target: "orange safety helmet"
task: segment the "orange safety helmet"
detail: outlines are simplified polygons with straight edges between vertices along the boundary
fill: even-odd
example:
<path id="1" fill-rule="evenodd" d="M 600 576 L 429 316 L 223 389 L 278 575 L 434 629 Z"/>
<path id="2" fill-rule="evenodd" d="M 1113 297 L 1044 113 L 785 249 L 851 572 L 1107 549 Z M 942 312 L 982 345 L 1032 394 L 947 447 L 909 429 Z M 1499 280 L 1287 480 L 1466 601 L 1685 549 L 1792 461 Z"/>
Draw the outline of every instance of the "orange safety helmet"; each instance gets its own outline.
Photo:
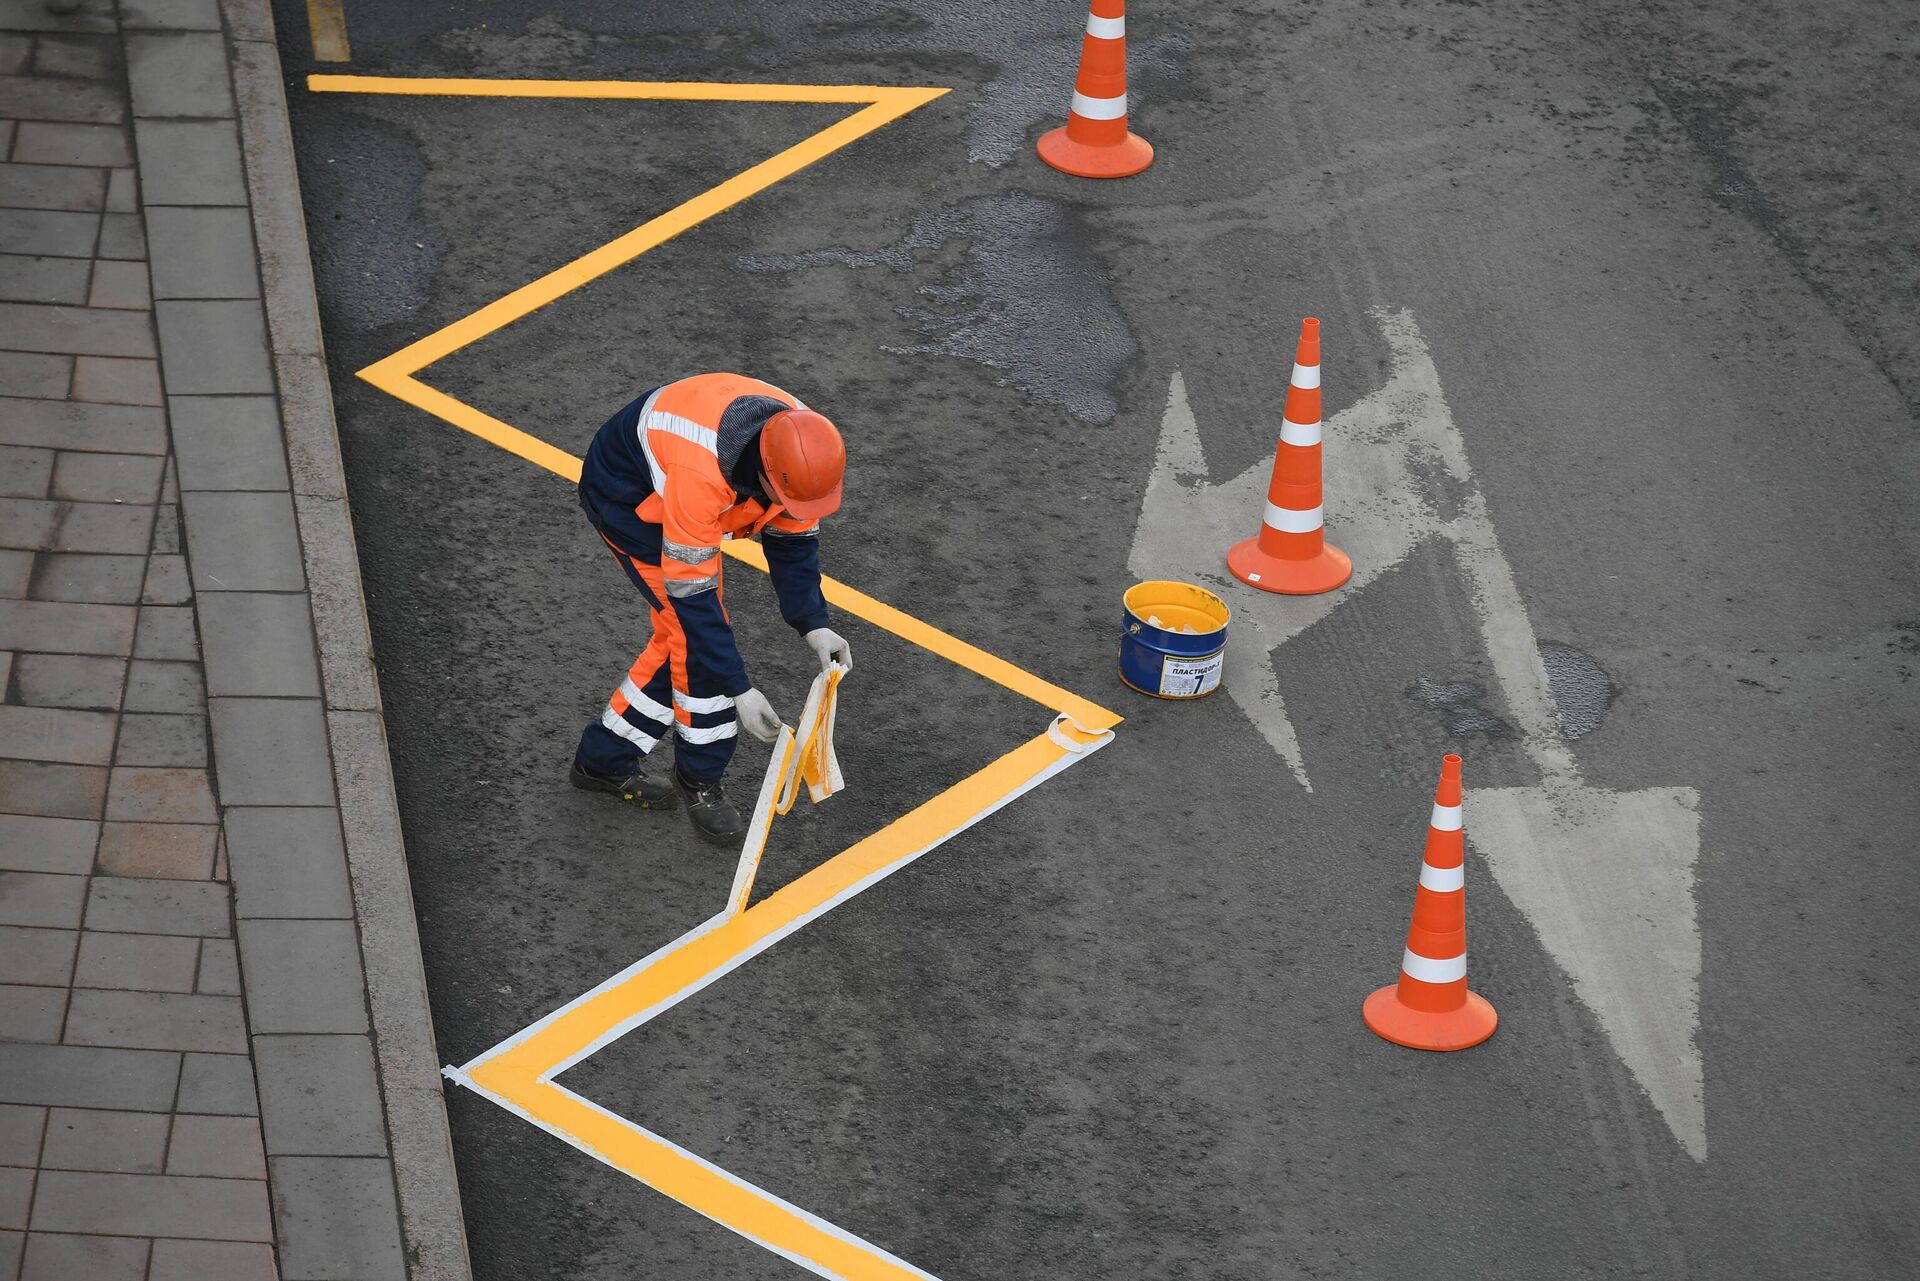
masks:
<path id="1" fill-rule="evenodd" d="M 807 520 L 830 515 L 841 506 L 845 455 L 844 441 L 834 424 L 822 414 L 803 408 L 779 411 L 768 420 L 760 437 L 760 457 L 772 498 L 794 518 Z"/>

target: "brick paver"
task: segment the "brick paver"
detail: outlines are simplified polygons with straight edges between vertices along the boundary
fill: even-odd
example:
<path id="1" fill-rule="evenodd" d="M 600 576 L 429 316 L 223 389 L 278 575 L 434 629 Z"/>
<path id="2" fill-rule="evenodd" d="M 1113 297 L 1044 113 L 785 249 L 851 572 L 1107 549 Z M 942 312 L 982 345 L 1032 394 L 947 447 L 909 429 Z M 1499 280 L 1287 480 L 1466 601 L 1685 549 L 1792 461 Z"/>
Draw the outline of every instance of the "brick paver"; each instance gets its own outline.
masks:
<path id="1" fill-rule="evenodd" d="M 0 444 L 82 451 L 164 454 L 167 449 L 166 418 L 160 409 L 45 399 L 0 399 Z"/>
<path id="2" fill-rule="evenodd" d="M 138 1281 L 146 1275 L 149 1243 L 139 1239 L 36 1232 L 27 1240 L 19 1281 L 50 1281 L 54 1278 L 87 1278 L 91 1281 Z"/>
<path id="3" fill-rule="evenodd" d="M 271 1249 L 263 1245 L 229 1242 L 157 1240 L 153 1244 L 148 1281 L 273 1281 L 276 1276 Z"/>
<path id="4" fill-rule="evenodd" d="M 53 451 L 13 446 L 0 446 L 0 496 L 37 498 L 46 496 L 50 488 L 54 455 Z M 9 359 L 20 361 L 38 359 L 61 361 L 61 369 L 70 373 L 70 364 L 59 357 L 36 357 L 29 354 L 9 353 Z"/>
<path id="5" fill-rule="evenodd" d="M 15 659 L 13 697 L 24 705 L 88 708 L 114 710 L 120 706 L 127 673 L 126 659 L 66 654 L 19 654 Z"/>
<path id="6" fill-rule="evenodd" d="M 16 983 L 30 985 L 65 986 L 73 980 L 76 943 L 79 936 L 75 931 L 0 926 L 0 971 Z M 0 1127 L 5 1123 L 4 1109 L 0 1109 Z"/>
<path id="7" fill-rule="evenodd" d="M 163 403 L 158 363 L 154 360 L 103 356 L 80 356 L 75 359 L 70 396 L 76 400 L 94 403 L 124 404 L 160 407 Z M 144 311 L 151 303 L 146 284 L 136 273 L 121 273 L 121 268 L 138 268 L 138 264 L 104 262 L 97 264 L 89 294 L 90 306 Z M 118 501 L 152 501 L 148 499 L 123 499 Z"/>
<path id="8" fill-rule="evenodd" d="M 163 1172 L 170 1119 L 166 1114 L 92 1109 L 54 1108 L 50 1111 L 40 1159 L 42 1169 L 56 1169 L 158 1174 Z"/>
<path id="9" fill-rule="evenodd" d="M 77 965 L 71 979 L 75 986 L 93 989 L 123 989 L 187 993 L 195 990 L 202 939 L 188 937 L 108 933 L 84 930 L 81 934 Z"/>
<path id="10" fill-rule="evenodd" d="M 72 358 L 55 354 L 6 352 L 0 354 L 0 385 L 17 397 L 57 399 L 66 397 L 71 384 Z M 60 263 L 68 260 L 40 260 L 22 259 L 9 255 L 0 255 L 0 298 L 9 297 L 11 291 L 29 288 L 10 264 L 18 262 L 40 262 Z M 0 446 L 0 474 L 10 476 L 19 465 L 22 455 L 13 451 L 14 447 Z M 0 487 L 0 493 L 12 493 L 10 488 Z"/>
<path id="11" fill-rule="evenodd" d="M 99 836 L 98 825 L 93 821 L 21 815 L 0 815 L 0 848 L 9 851 L 5 862 L 14 870 L 86 875 L 90 869 Z"/>
<path id="12" fill-rule="evenodd" d="M 314 491 L 310 448 L 296 507 L 281 415 L 326 396 L 310 296 L 276 291 L 258 256 L 299 220 L 284 142 L 262 214 L 251 202 L 241 134 L 256 143 L 262 127 L 235 112 L 277 82 L 265 5 L 255 0 L 85 0 L 77 14 L 53 15 L 42 0 L 0 0 L 0 1280 L 199 1281 L 408 1277 L 390 1123 L 379 1086 L 387 1039 L 375 1040 L 335 782 L 328 696 L 341 681 L 360 682 L 353 709 L 375 707 L 370 675 L 322 665 L 306 568 L 316 545 L 330 585 L 353 560 L 341 491 Z M 291 332 L 297 356 L 272 345 Z"/>
<path id="13" fill-rule="evenodd" d="M 265 1185 L 263 1181 L 47 1170 L 40 1174 L 30 1221 L 32 1231 L 264 1241 L 272 1240 Z"/>
<path id="14" fill-rule="evenodd" d="M 232 120 L 143 122 L 140 135 L 178 160 L 159 187 L 182 204 L 157 214 L 139 204 L 120 34 L 101 13 L 59 18 L 18 2 L 0 10 L 0 25 L 32 28 L 0 40 L 0 368 L 0 866 L 0 1278 L 139 1279 L 149 1275 L 275 1277 L 269 1203 L 228 890 L 224 883 L 189 567 L 171 505 L 158 521 L 169 448 L 148 236 L 170 256 L 158 268 L 166 297 L 225 298 L 258 296 Z M 161 0 L 149 24 L 176 15 L 205 30 L 187 46 L 159 34 L 139 36 L 135 62 L 147 93 L 174 113 L 205 112 L 229 100 L 216 4 Z M 246 482 L 263 475 L 258 431 L 236 464 L 211 464 Z"/>

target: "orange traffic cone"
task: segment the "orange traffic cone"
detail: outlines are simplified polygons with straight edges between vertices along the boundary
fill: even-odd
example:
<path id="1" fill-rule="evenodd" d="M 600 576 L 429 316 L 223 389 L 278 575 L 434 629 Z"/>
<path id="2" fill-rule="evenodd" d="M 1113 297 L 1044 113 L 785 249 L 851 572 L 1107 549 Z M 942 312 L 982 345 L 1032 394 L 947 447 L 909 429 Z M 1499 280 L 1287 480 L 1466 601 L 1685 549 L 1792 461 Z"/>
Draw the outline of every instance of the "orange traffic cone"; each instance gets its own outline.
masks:
<path id="1" fill-rule="evenodd" d="M 1498 1014 L 1485 999 L 1468 990 L 1466 978 L 1466 925 L 1463 871 L 1461 756 L 1445 756 L 1427 837 L 1424 860 L 1398 982 L 1373 992 L 1364 1003 L 1363 1016 L 1370 1029 L 1389 1041 L 1412 1048 L 1440 1051 L 1464 1049 L 1486 1040 L 1496 1029 Z"/>
<path id="2" fill-rule="evenodd" d="M 1127 129 L 1125 0 L 1092 0 L 1067 124 L 1040 137 L 1037 146 L 1040 157 L 1051 166 L 1071 175 L 1093 178 L 1118 178 L 1140 173 L 1153 162 L 1153 146 Z"/>
<path id="3" fill-rule="evenodd" d="M 1304 595 L 1329 591 L 1348 581 L 1353 569 L 1348 555 L 1325 542 L 1323 524 L 1319 321 L 1313 317 L 1303 320 L 1294 368 L 1285 403 L 1283 427 L 1271 478 L 1264 517 L 1255 537 L 1235 545 L 1227 554 L 1228 569 L 1241 581 L 1270 592 Z"/>

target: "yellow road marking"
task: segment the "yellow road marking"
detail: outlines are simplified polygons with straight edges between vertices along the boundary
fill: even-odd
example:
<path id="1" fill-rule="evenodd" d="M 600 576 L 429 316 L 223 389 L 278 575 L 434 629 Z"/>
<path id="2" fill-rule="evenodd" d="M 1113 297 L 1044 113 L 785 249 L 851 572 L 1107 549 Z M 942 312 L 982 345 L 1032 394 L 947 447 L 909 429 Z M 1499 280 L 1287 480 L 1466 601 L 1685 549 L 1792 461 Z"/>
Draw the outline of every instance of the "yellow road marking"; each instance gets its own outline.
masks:
<path id="1" fill-rule="evenodd" d="M 940 87 L 772 84 L 713 82 L 675 82 L 406 77 L 336 74 L 310 76 L 309 88 L 318 92 L 346 92 L 420 96 L 468 96 L 506 98 L 531 98 L 864 104 L 913 99 L 906 111 L 951 91 Z"/>
<path id="2" fill-rule="evenodd" d="M 867 107 L 501 298 L 359 371 L 359 377 L 404 401 L 575 483 L 580 476 L 581 459 L 421 381 L 416 375 L 427 366 L 499 330 L 871 132 L 948 92 L 942 88 L 536 80 L 529 81 L 312 75 L 308 86 L 316 92 L 643 100 L 866 103 Z M 1117 726 L 1120 716 L 1047 682 L 843 583 L 827 577 L 822 588 L 832 604 L 1095 730 Z M 726 549 L 737 559 L 765 570 L 765 561 L 753 543 L 729 544 Z"/>
<path id="3" fill-rule="evenodd" d="M 788 928 L 859 883 L 961 830 L 1067 753 L 1044 732 L 713 929 L 658 958 L 653 965 L 577 1007 L 565 1011 L 516 1044 L 468 1066 L 467 1074 L 477 1083 L 492 1089 L 538 1080 L 558 1064 L 571 1062 L 605 1033 L 695 988 L 729 961 Z"/>
<path id="4" fill-rule="evenodd" d="M 346 62 L 351 60 L 351 53 L 341 0 L 306 0 L 312 50 L 317 62 Z"/>
<path id="5" fill-rule="evenodd" d="M 372 382 L 376 373 L 412 374 L 591 281 L 949 91 L 943 88 L 690 84 L 615 82 L 427 80 L 361 76 L 313 75 L 308 86 L 317 92 L 338 92 L 477 96 L 490 84 L 500 96 L 765 102 L 868 103 L 864 108 L 586 254 L 407 347 L 361 373 Z"/>
<path id="6" fill-rule="evenodd" d="M 1111 738 L 1076 732 L 1069 723 L 1060 729 L 1072 748 L 1045 732 L 739 914 L 723 913 L 633 969 L 452 1073 L 464 1084 L 490 1096 L 603 1161 L 758 1243 L 827 1276 L 856 1281 L 898 1281 L 928 1274 L 552 1083 L 552 1078 L 610 1042 L 649 1021 L 795 930 L 942 843 Z"/>
<path id="7" fill-rule="evenodd" d="M 828 602 L 1057 712 L 1064 720 L 742 912 L 733 903 L 685 937 L 449 1075 L 572 1144 L 758 1243 L 820 1274 L 852 1281 L 928 1280 L 929 1274 L 553 1083 L 551 1078 L 993 812 L 1109 741 L 1120 716 L 832 578 L 822 584 Z M 937 88 L 438 79 L 314 75 L 308 85 L 315 92 L 602 99 L 866 104 L 863 109 L 359 372 L 360 377 L 394 396 L 570 481 L 580 478 L 580 459 L 419 380 L 419 372 L 947 92 Z M 728 555 L 764 571 L 764 553 L 752 542 L 728 542 Z"/>
<path id="8" fill-rule="evenodd" d="M 582 466 L 580 458 L 493 417 L 390 366 L 391 357 L 358 371 L 359 377 L 386 392 L 503 449 L 577 484 Z"/>
<path id="9" fill-rule="evenodd" d="M 512 1110 L 571 1141 L 595 1157 L 737 1233 L 824 1276 L 851 1281 L 934 1281 L 929 1274 L 801 1209 L 773 1196 L 645 1129 L 561 1087 L 541 1082 L 511 1095 Z"/>

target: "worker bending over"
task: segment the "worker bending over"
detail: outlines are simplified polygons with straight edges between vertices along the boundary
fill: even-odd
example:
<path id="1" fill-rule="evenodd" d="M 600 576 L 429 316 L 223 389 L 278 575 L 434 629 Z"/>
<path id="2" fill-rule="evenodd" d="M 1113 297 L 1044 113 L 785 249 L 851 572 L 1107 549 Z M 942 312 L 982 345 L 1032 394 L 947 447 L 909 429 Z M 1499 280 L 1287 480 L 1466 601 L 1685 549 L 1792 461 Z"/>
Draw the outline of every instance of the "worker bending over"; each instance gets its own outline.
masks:
<path id="1" fill-rule="evenodd" d="M 833 423 L 784 390 L 744 375 L 708 372 L 669 383 L 636 398 L 599 429 L 586 455 L 578 493 L 583 509 L 649 607 L 653 634 L 603 712 L 583 732 L 570 775 L 575 787 L 612 793 L 642 808 L 665 809 L 683 805 L 698 834 L 721 844 L 741 836 L 745 823 L 721 787 L 740 724 L 765 742 L 776 739 L 782 722 L 747 674 L 722 600 L 722 539 L 760 536 L 782 615 L 826 666 L 852 664 L 847 641 L 830 629 L 821 585 L 818 521 L 840 507 L 845 443 Z M 641 759 L 670 733 L 675 737 L 674 764 L 664 777 L 641 772 Z"/>

